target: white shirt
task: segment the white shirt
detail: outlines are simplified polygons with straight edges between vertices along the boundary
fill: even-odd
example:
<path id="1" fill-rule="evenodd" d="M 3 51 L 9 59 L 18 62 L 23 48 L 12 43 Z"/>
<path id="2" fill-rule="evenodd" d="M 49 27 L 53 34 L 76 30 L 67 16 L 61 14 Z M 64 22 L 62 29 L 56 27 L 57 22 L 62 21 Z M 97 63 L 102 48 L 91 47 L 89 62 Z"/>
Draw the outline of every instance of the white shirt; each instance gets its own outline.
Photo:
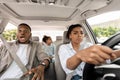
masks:
<path id="1" fill-rule="evenodd" d="M 15 78 L 19 79 L 23 74 L 22 70 L 21 70 L 15 61 L 12 62 L 12 63 L 6 71 L 1 77 L 0 80 L 8 78 L 8 79 L 11 78 Z M 25 66 L 28 62 L 27 56 L 26 56 L 28 44 L 20 44 L 17 52 L 17 55 L 20 59 Z"/>
<path id="2" fill-rule="evenodd" d="M 67 59 L 74 55 L 75 55 L 76 52 L 73 48 L 71 43 L 67 44 L 65 44 L 61 45 L 58 52 L 60 59 L 61 64 L 63 69 L 66 73 L 68 76 L 70 73 L 74 73 L 72 74 L 75 75 L 77 74 L 81 76 L 83 75 L 83 69 L 85 64 L 83 61 L 75 70 L 71 70 L 66 67 L 66 65 Z M 79 50 L 85 49 L 86 48 L 92 45 L 91 43 L 81 43 L 80 45 L 80 49 Z"/>

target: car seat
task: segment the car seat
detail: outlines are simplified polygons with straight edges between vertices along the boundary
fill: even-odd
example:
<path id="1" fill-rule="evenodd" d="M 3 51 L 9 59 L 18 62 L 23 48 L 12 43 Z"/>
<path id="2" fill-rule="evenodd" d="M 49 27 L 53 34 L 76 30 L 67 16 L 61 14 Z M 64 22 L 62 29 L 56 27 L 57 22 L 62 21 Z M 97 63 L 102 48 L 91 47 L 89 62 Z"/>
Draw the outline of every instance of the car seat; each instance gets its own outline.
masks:
<path id="1" fill-rule="evenodd" d="M 59 57 L 58 52 L 60 46 L 60 45 L 64 44 L 68 43 L 69 41 L 70 40 L 66 39 L 66 35 L 67 31 L 64 31 L 63 36 L 63 43 L 61 43 L 61 44 L 57 46 L 56 47 L 55 61 L 55 68 L 57 80 L 66 80 L 66 74 L 62 68 Z"/>
<path id="2" fill-rule="evenodd" d="M 32 41 L 38 41 L 39 43 L 39 37 L 37 36 L 32 36 Z"/>
<path id="3" fill-rule="evenodd" d="M 56 45 L 55 46 L 61 45 L 59 44 L 63 43 L 62 39 L 63 40 L 62 38 L 64 37 L 60 36 L 56 36 L 56 41 L 52 42 Z"/>

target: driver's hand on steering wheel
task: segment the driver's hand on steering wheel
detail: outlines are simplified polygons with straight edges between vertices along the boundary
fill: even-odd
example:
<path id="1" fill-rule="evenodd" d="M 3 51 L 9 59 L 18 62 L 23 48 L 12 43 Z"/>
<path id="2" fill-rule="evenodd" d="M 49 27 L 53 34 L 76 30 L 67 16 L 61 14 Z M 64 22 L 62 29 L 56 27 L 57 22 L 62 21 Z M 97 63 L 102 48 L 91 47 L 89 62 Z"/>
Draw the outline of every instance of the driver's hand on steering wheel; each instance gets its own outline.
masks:
<path id="1" fill-rule="evenodd" d="M 98 45 L 94 45 L 90 47 L 80 51 L 79 53 L 78 51 L 77 57 L 81 59 L 81 61 L 82 61 L 93 64 L 97 65 L 103 63 L 107 62 L 105 61 L 109 59 L 113 59 L 117 58 L 117 55 L 114 54 L 114 50 L 113 50 L 110 48 L 106 46 Z"/>

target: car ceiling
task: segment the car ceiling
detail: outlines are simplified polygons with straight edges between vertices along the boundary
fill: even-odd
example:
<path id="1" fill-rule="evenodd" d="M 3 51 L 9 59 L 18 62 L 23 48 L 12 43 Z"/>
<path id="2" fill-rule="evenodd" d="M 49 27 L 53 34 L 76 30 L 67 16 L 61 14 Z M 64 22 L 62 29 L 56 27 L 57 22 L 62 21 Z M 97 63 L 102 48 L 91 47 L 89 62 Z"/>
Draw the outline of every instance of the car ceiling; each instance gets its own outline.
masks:
<path id="1" fill-rule="evenodd" d="M 67 26 L 71 24 L 78 23 L 81 21 L 79 20 L 83 20 L 94 15 L 96 15 L 104 12 L 109 11 L 113 9 L 119 9 L 120 5 L 119 7 L 120 0 L 0 0 L 0 8 L 1 16 L 2 16 L 9 19 L 13 24 L 17 24 L 17 25 L 22 22 L 28 23 L 32 28 L 34 30 L 65 30 Z M 117 8 L 116 6 L 117 4 Z"/>

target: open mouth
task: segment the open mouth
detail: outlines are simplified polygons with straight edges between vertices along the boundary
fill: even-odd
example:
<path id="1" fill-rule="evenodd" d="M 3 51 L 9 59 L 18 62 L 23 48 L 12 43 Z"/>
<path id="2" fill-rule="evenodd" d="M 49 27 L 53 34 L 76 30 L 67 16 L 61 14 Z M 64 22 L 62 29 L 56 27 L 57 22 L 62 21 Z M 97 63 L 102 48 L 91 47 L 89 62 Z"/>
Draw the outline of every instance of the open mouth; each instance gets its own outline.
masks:
<path id="1" fill-rule="evenodd" d="M 21 40 L 25 40 L 25 37 L 23 36 L 20 37 Z"/>

